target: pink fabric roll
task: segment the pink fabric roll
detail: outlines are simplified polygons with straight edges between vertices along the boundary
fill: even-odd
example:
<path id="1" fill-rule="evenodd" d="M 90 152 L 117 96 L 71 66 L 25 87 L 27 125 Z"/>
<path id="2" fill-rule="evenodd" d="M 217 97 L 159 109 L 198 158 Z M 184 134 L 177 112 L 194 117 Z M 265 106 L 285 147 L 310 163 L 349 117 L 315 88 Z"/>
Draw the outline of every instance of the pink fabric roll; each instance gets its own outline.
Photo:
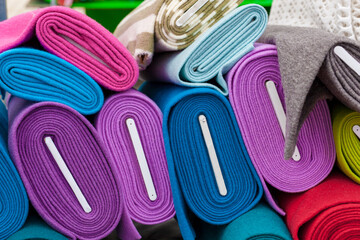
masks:
<path id="1" fill-rule="evenodd" d="M 123 45 L 107 30 L 98 23 L 87 16 L 69 8 L 63 7 L 48 7 L 19 15 L 2 22 L 0 22 L 0 53 L 23 44 L 36 37 L 40 43 L 46 50 L 71 63 L 89 75 L 102 86 L 114 91 L 122 91 L 131 88 L 137 81 L 139 72 L 137 64 L 131 55 Z"/>

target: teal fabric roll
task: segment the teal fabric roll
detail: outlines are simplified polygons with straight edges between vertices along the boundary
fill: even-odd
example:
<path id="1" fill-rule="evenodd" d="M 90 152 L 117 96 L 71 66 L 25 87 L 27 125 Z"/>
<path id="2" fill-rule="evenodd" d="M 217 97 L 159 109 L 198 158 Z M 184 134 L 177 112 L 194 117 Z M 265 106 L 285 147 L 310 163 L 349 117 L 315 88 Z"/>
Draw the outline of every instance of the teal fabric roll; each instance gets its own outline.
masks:
<path id="1" fill-rule="evenodd" d="M 267 22 L 267 12 L 262 6 L 254 4 L 249 4 L 241 7 L 234 10 L 225 16 L 199 37 L 188 47 L 182 51 L 170 53 L 163 53 L 155 56 L 152 63 L 146 70 L 141 72 L 141 76 L 144 80 L 168 82 L 183 86 L 194 87 L 209 87 L 219 91 L 225 95 L 229 94 L 226 82 L 223 77 L 238 60 L 254 48 L 253 44 L 262 34 L 265 29 Z"/>
<path id="2" fill-rule="evenodd" d="M 17 170 L 9 156 L 7 145 L 7 132 L 8 128 L 7 111 L 3 103 L 0 101 L 0 173 L 0 239 L 7 239 L 12 234 L 22 227 L 27 217 L 29 204 L 26 192 Z"/>
<path id="3" fill-rule="evenodd" d="M 192 222 L 195 216 L 205 222 L 215 225 L 227 224 L 255 206 L 261 198 L 263 191 L 260 181 L 246 151 L 233 111 L 227 99 L 217 91 L 207 88 L 186 88 L 173 85 L 157 83 L 147 83 L 140 89 L 156 102 L 164 114 L 163 131 L 171 185 L 177 217 L 181 232 L 184 239 L 195 239 L 196 235 Z M 199 115 L 204 115 L 207 120 L 211 136 L 227 191 L 227 195 L 221 195 L 215 176 L 207 146 L 201 128 L 199 120 Z"/>
<path id="4" fill-rule="evenodd" d="M 93 114 L 99 111 L 103 104 L 104 100 L 103 92 L 100 87 L 92 78 L 76 67 L 68 62 L 54 55 L 44 51 L 30 48 L 16 48 L 4 52 L 0 54 L 0 87 L 15 96 L 28 100 L 37 102 L 50 101 L 62 103 L 71 107 L 81 113 L 86 115 Z"/>
<path id="5" fill-rule="evenodd" d="M 274 212 L 269 206 L 263 203 L 257 204 L 257 206 L 241 216 L 229 224 L 225 226 L 217 227 L 202 225 L 202 234 L 200 239 L 213 240 L 255 240 L 259 239 L 264 240 L 264 239 L 271 240 L 291 240 L 292 238 L 284 222 L 281 217 Z"/>
<path id="6" fill-rule="evenodd" d="M 32 216 L 30 217 L 29 217 L 24 226 L 18 231 L 10 237 L 9 236 L 8 240 L 25 240 L 31 239 L 52 240 L 65 240 L 69 239 L 54 230 L 39 218 L 39 217 Z"/>

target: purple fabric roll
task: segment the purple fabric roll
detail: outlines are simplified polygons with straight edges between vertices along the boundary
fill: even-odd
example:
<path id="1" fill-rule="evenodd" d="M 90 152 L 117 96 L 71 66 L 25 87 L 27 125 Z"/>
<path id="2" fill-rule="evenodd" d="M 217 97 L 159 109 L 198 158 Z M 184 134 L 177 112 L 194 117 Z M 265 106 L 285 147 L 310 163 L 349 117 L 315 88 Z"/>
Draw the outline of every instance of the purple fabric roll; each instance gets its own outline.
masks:
<path id="1" fill-rule="evenodd" d="M 9 134 L 9 149 L 18 170 L 23 181 L 31 202 L 42 218 L 54 229 L 72 239 L 102 239 L 112 232 L 122 218 L 123 222 L 132 223 L 126 220 L 126 216 L 122 216 L 124 203 L 121 191 L 121 183 L 117 177 L 118 173 L 109 155 L 95 129 L 83 116 L 69 107 L 60 103 L 46 102 L 37 103 L 32 105 L 28 102 L 19 98 L 11 98 L 9 104 L 9 120 L 11 128 Z M 70 183 L 60 169 L 56 159 L 45 142 L 45 136 L 51 138 L 90 207 L 91 211 L 87 213 L 81 202 L 72 189 Z M 130 232 L 126 235 L 131 236 L 131 225 L 127 225 Z"/>
<path id="2" fill-rule="evenodd" d="M 283 107 L 286 112 L 277 55 L 276 45 L 256 45 L 254 50 L 246 55 L 230 70 L 226 78 L 229 86 L 229 97 L 242 133 L 250 157 L 261 178 L 267 199 L 273 208 L 283 215 L 284 211 L 277 206 L 268 188 L 268 184 L 279 190 L 292 193 L 305 191 L 315 186 L 327 177 L 333 167 L 335 159 L 335 151 L 329 111 L 326 101 L 322 100 L 318 102 L 305 121 L 301 129 L 297 143 L 301 157 L 299 161 L 285 160 L 283 156 L 284 138 L 269 95 L 265 83 L 270 80 L 274 82 Z"/>
<path id="3" fill-rule="evenodd" d="M 97 117 L 96 123 L 96 127 L 106 146 L 120 174 L 121 181 L 124 183 L 124 188 L 125 204 L 131 219 L 139 223 L 148 225 L 161 223 L 172 218 L 175 213 L 171 191 L 163 138 L 162 131 L 162 113 L 155 103 L 142 93 L 136 90 L 130 89 L 128 91 L 114 95 L 107 100 Z M 151 200 L 145 182 L 130 132 L 127 123 L 128 119 L 133 119 L 139 136 L 141 144 L 137 144 L 137 147 L 142 146 L 156 193 L 156 199 Z"/>

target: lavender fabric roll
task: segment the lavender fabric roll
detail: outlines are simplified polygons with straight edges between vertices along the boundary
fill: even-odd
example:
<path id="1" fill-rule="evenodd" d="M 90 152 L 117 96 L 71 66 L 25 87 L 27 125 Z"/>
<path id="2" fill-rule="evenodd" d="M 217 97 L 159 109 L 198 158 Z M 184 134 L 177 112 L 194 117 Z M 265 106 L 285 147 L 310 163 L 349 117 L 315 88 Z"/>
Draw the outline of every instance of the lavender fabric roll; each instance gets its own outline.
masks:
<path id="1" fill-rule="evenodd" d="M 335 161 L 335 151 L 329 110 L 325 100 L 319 101 L 304 122 L 297 141 L 300 157 L 299 161 L 293 159 L 285 160 L 283 156 L 284 138 L 269 94 L 266 85 L 267 81 L 273 81 L 285 112 L 286 110 L 277 55 L 276 45 L 256 45 L 254 50 L 246 55 L 231 69 L 226 77 L 229 87 L 229 98 L 241 130 L 245 144 L 251 159 L 259 174 L 264 188 L 267 199 L 272 207 L 284 216 L 284 211 L 277 206 L 269 190 L 267 183 L 275 188 L 285 192 L 301 192 L 312 188 L 326 178 L 332 169 Z"/>
<path id="2" fill-rule="evenodd" d="M 125 204 L 131 219 L 139 223 L 149 225 L 161 223 L 170 219 L 175 215 L 165 152 L 164 142 L 162 134 L 162 114 L 160 110 L 154 102 L 142 93 L 130 88 L 128 91 L 114 95 L 108 99 L 97 117 L 96 123 L 96 127 L 108 150 L 118 170 L 121 174 L 119 175 L 124 186 Z M 141 158 L 138 159 L 137 151 L 141 147 L 143 150 L 150 175 L 150 179 L 146 178 L 147 169 L 141 169 Z M 135 128 L 138 134 L 140 140 L 140 144 L 133 144 L 134 136 L 130 134 L 131 128 L 129 124 Z M 155 192 L 151 191 L 151 186 L 146 185 L 153 183 Z"/>
<path id="3" fill-rule="evenodd" d="M 33 104 L 14 97 L 9 100 L 9 119 L 11 126 L 9 134 L 9 149 L 27 191 L 32 204 L 43 219 L 54 229 L 72 239 L 101 239 L 111 233 L 118 224 L 123 211 L 122 187 L 118 178 L 118 173 L 94 127 L 80 114 L 66 105 L 52 102 L 44 102 Z M 47 138 L 49 136 L 63 160 L 64 164 L 58 163 L 60 158 L 53 153 L 54 149 L 48 145 Z M 76 192 L 69 176 L 73 178 L 79 189 Z M 66 165 L 70 173 L 64 173 L 64 165 Z"/>

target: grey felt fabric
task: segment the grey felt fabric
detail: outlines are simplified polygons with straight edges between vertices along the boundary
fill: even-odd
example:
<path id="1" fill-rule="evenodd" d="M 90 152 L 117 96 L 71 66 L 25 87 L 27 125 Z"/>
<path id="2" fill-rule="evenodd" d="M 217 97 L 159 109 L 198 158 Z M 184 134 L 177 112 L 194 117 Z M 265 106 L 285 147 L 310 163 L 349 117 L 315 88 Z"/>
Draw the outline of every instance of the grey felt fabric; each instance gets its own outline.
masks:
<path id="1" fill-rule="evenodd" d="M 264 34 L 258 42 L 274 44 L 277 46 L 280 69 L 285 98 L 286 112 L 287 117 L 284 154 L 285 159 L 290 159 L 293 153 L 296 143 L 299 131 L 304 120 L 317 101 L 321 99 L 329 99 L 333 95 L 340 100 L 343 104 L 356 111 L 360 111 L 360 77 L 334 54 L 333 49 L 335 46 L 339 45 L 346 49 L 354 58 L 360 61 L 360 43 L 354 41 L 346 38 L 329 33 L 319 29 L 284 26 L 268 26 Z"/>

